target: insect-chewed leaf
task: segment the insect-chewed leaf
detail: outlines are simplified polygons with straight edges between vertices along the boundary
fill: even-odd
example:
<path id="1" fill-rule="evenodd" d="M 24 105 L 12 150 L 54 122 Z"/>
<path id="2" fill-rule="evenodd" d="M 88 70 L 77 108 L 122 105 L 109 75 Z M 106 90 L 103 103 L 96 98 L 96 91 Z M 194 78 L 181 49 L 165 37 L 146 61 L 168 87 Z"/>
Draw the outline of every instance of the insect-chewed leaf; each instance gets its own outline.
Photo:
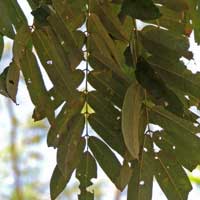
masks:
<path id="1" fill-rule="evenodd" d="M 113 152 L 110 149 L 107 145 L 100 140 L 94 137 L 90 137 L 88 143 L 91 150 L 95 158 L 101 167 L 107 175 L 116 186 L 118 188 L 120 188 L 120 185 L 118 185 L 118 181 L 117 180 L 120 173 L 121 165 L 120 163 Z"/>
<path id="2" fill-rule="evenodd" d="M 92 155 L 88 152 L 85 152 L 82 156 L 80 163 L 76 171 L 76 176 L 78 179 L 80 183 L 79 187 L 81 191 L 79 196 L 79 200 L 94 200 L 94 193 L 87 191 L 87 188 L 92 185 L 91 179 L 97 177 L 97 167 L 96 162 Z"/>
<path id="3" fill-rule="evenodd" d="M 14 62 L 12 62 L 9 67 L 8 72 L 6 78 L 6 89 L 10 98 L 15 102 L 16 102 L 16 98 L 18 87 L 20 73 L 19 68 Z"/>
<path id="4" fill-rule="evenodd" d="M 70 178 L 71 175 L 74 170 L 77 166 L 80 160 L 80 158 L 85 146 L 85 141 L 81 136 L 83 132 L 85 121 L 84 116 L 81 114 L 77 114 L 79 115 L 74 116 L 69 122 L 66 127 L 65 132 L 66 133 L 61 136 L 62 141 L 60 141 L 57 152 L 57 160 L 58 166 L 62 173 L 64 177 L 66 177 Z"/>
<path id="5" fill-rule="evenodd" d="M 64 105 L 62 109 L 56 119 L 54 124 L 50 127 L 48 134 L 47 141 L 48 146 L 57 147 L 58 147 L 59 142 L 66 131 L 66 128 L 68 123 L 72 117 L 80 113 L 83 107 L 84 103 L 84 98 L 80 95 L 78 100 L 74 100 L 70 101 Z"/>
<path id="6" fill-rule="evenodd" d="M 131 179 L 128 185 L 128 200 L 133 200 L 131 199 L 140 200 L 151 200 L 152 196 L 153 178 L 154 173 L 155 169 L 153 162 L 154 162 L 153 143 L 150 137 L 146 135 L 145 136 L 143 142 L 143 147 L 142 145 L 140 160 L 138 160 L 132 163 L 133 169 L 133 174 Z"/>
<path id="7" fill-rule="evenodd" d="M 191 191 L 192 187 L 188 177 L 187 177 L 186 173 L 182 167 L 176 160 L 174 157 L 167 154 L 161 151 L 155 156 L 156 166 L 156 178 L 161 188 L 165 194 L 168 199 L 187 200 L 189 192 Z"/>
<path id="8" fill-rule="evenodd" d="M 131 17 L 143 20 L 147 20 L 156 19 L 160 17 L 161 15 L 158 8 L 155 6 L 153 1 L 151 0 L 133 0 L 135 1 L 129 0 L 124 0 L 122 4 L 122 9 L 121 11 L 123 14 L 131 16 Z"/>
<path id="9" fill-rule="evenodd" d="M 66 186 L 68 181 L 67 180 L 62 174 L 58 166 L 57 164 L 52 175 L 50 183 L 50 192 L 51 200 L 55 200 L 59 194 L 63 191 Z"/>
<path id="10" fill-rule="evenodd" d="M 131 85 L 128 89 L 124 99 L 124 101 L 122 109 L 122 131 L 125 143 L 127 148 L 131 154 L 134 159 L 139 159 L 139 150 L 140 146 L 139 141 L 139 137 L 140 133 L 139 132 L 140 120 L 140 116 L 142 112 L 142 105 L 144 98 L 144 91 L 142 87 L 136 82 L 135 82 L 131 84 Z"/>

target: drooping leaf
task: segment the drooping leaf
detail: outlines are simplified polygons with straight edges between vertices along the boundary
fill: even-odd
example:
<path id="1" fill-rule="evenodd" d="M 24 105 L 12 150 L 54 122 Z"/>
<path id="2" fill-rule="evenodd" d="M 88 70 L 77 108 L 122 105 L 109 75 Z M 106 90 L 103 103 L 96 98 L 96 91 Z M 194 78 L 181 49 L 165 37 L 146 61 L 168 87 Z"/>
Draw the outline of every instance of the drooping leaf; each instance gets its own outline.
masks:
<path id="1" fill-rule="evenodd" d="M 147 20 L 156 19 L 160 17 L 161 15 L 158 8 L 155 6 L 152 0 L 124 0 L 122 4 L 122 9 L 121 11 L 123 14 L 131 16 L 131 17 L 143 20 Z"/>
<path id="2" fill-rule="evenodd" d="M 140 120 L 140 116 L 142 112 L 142 107 L 144 96 L 144 91 L 142 87 L 136 82 L 135 82 L 131 84 L 131 85 L 128 89 L 126 94 L 125 97 L 122 109 L 122 131 L 125 143 L 127 148 L 134 159 L 139 159 L 139 148 L 140 150 L 139 137 L 140 133 L 139 132 Z"/>
<path id="3" fill-rule="evenodd" d="M 121 165 L 120 163 L 113 152 L 111 151 L 107 145 L 100 140 L 94 137 L 90 137 L 88 143 L 91 150 L 94 156 L 101 167 L 114 184 L 118 184 L 117 179 L 120 173 Z M 118 187 L 119 189 L 119 185 L 115 185 Z"/>
<path id="4" fill-rule="evenodd" d="M 80 183 L 79 187 L 81 191 L 78 197 L 79 199 L 80 200 L 94 200 L 94 193 L 89 192 L 87 189 L 88 187 L 92 185 L 91 179 L 93 178 L 97 178 L 97 167 L 96 162 L 92 155 L 88 152 L 85 152 L 82 156 L 80 163 L 76 171 L 76 176 L 78 179 Z"/>

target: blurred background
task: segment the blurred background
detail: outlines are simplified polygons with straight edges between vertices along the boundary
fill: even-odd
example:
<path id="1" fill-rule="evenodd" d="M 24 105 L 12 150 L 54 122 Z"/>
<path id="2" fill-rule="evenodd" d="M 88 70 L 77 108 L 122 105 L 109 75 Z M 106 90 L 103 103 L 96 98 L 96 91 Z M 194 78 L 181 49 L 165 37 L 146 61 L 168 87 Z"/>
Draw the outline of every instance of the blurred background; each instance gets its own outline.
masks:
<path id="1" fill-rule="evenodd" d="M 48 128 L 48 124 L 45 120 L 35 123 L 32 119 L 33 106 L 30 99 L 22 76 L 21 76 L 17 98 L 17 105 L 13 104 L 10 100 L 1 95 L 0 96 L 0 199 L 9 200 L 50 200 L 49 189 L 49 184 L 52 172 L 56 164 L 56 151 L 52 148 L 47 148 L 46 139 Z M 99 167 L 98 172 L 98 178 L 93 180 L 94 185 L 92 186 L 95 192 L 95 200 L 126 200 L 126 190 L 122 193 L 119 192 L 109 180 Z M 200 196 L 200 166 L 191 173 L 187 172 L 193 185 L 193 189 L 189 195 L 189 200 L 198 200 Z M 77 200 L 78 188 L 78 182 L 74 176 L 72 176 L 71 180 L 64 192 L 60 196 L 57 200 Z M 6 66 L 7 67 L 12 60 L 12 40 L 4 37 L 5 44 L 2 58 L 0 64 L 0 74 Z M 193 39 L 191 36 L 191 49 L 194 53 L 194 60 L 189 62 L 185 60 L 188 67 L 194 73 L 200 71 L 200 59 L 199 55 L 200 51 L 200 47 L 195 44 Z M 154 180 L 153 196 L 153 200 L 166 200 L 166 198 L 155 181 Z M 30 8 L 26 2 L 22 0 L 18 0 L 28 19 L 31 26 L 33 18 L 30 14 Z"/>

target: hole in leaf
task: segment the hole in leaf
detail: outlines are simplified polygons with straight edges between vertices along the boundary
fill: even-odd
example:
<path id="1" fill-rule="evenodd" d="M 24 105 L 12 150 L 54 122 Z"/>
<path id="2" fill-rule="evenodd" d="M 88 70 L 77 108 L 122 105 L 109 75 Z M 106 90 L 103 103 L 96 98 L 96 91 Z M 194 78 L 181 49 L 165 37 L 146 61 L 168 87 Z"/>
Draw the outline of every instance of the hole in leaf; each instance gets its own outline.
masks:
<path id="1" fill-rule="evenodd" d="M 142 187 L 145 183 L 142 179 L 139 183 Z"/>
<path id="2" fill-rule="evenodd" d="M 14 84 L 14 81 L 13 80 L 9 80 L 9 83 Z"/>

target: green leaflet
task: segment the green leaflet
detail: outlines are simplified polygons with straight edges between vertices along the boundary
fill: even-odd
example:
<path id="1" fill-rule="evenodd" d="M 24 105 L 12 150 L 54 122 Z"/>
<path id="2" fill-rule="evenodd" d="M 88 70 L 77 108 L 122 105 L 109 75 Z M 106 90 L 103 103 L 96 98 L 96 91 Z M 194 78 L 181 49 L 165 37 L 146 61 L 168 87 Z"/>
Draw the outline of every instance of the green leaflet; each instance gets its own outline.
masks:
<path id="1" fill-rule="evenodd" d="M 67 178 L 64 177 L 61 172 L 58 166 L 57 164 L 53 172 L 50 183 L 50 192 L 51 200 L 55 200 L 59 194 L 63 191 L 66 186 L 68 181 L 67 182 Z"/>
<path id="2" fill-rule="evenodd" d="M 93 12 L 98 15 L 98 16 L 105 27 L 108 31 L 113 36 L 117 39 L 124 41 L 128 41 L 129 40 L 130 32 L 126 32 L 123 25 L 117 15 L 118 14 L 113 11 L 115 11 L 114 7 L 111 3 L 105 2 L 102 3 L 100 0 L 95 0 L 91 2 L 91 12 Z"/>
<path id="3" fill-rule="evenodd" d="M 192 59 L 193 55 L 192 53 L 188 51 L 189 46 L 189 42 L 188 38 L 182 35 L 178 34 L 176 34 L 173 32 L 152 26 L 151 27 L 150 25 L 143 28 L 140 35 L 142 44 L 148 52 L 156 56 L 167 58 L 170 60 L 171 59 L 177 60 L 183 56 L 189 59 Z"/>
<path id="4" fill-rule="evenodd" d="M 92 13 L 89 17 L 87 27 L 88 25 L 88 31 L 92 33 L 95 32 L 97 32 L 101 37 L 104 42 L 105 42 L 106 46 L 106 47 L 109 51 L 115 62 L 116 66 L 116 71 L 119 71 L 120 75 L 122 72 L 121 73 L 122 68 L 121 63 L 119 58 L 117 48 L 116 50 L 115 45 L 113 41 L 108 34 L 105 28 L 100 20 L 98 16 Z"/>
<path id="5" fill-rule="evenodd" d="M 155 57 L 153 56 L 148 59 L 148 61 L 156 72 L 157 72 L 162 79 L 167 84 L 172 88 L 175 88 L 179 90 L 185 94 L 193 96 L 199 99 L 200 95 L 200 73 L 193 74 L 190 70 L 187 69 L 183 62 L 179 61 L 167 60 L 163 58 Z"/>
<path id="6" fill-rule="evenodd" d="M 21 68 L 31 99 L 33 103 L 39 111 L 33 115 L 35 121 L 39 120 L 41 117 L 40 115 L 48 116 L 47 117 L 51 124 L 54 120 L 54 112 L 53 108 L 51 108 L 50 98 L 49 97 L 46 89 L 44 83 L 40 69 L 35 56 L 29 49 L 25 49 L 24 53 L 23 58 L 20 59 L 20 64 Z"/>
<path id="7" fill-rule="evenodd" d="M 61 44 L 62 45 L 65 52 L 65 56 L 67 56 L 71 70 L 75 70 L 76 68 L 80 63 L 83 59 L 82 51 L 79 48 L 76 42 L 74 34 L 69 30 L 68 26 L 65 26 L 65 24 L 61 18 L 60 18 L 55 14 L 51 13 L 51 14 L 48 18 L 48 22 L 49 22 L 52 28 L 57 36 L 58 39 Z"/>
<path id="8" fill-rule="evenodd" d="M 154 141 L 162 150 L 163 151 L 173 155 L 179 163 L 189 170 L 192 171 L 197 166 L 200 161 L 200 157 L 198 153 L 199 149 L 200 141 L 200 139 L 194 135 L 184 134 L 182 134 L 182 132 L 175 133 L 163 131 L 161 132 L 155 132 L 153 135 L 153 139 Z"/>
<path id="9" fill-rule="evenodd" d="M 56 11 L 56 13 L 60 16 L 67 27 L 69 27 L 70 30 L 75 30 L 83 25 L 85 21 L 86 15 L 85 10 L 86 12 L 86 0 L 75 0 L 71 1 L 67 0 L 52 0 L 52 2 L 53 6 Z"/>
<path id="10" fill-rule="evenodd" d="M 167 87 L 165 83 L 153 69 L 149 63 L 142 57 L 141 56 L 138 60 L 137 64 L 137 68 L 135 72 L 136 77 L 141 86 L 146 89 L 149 94 L 153 97 L 153 101 L 158 105 L 162 105 L 166 107 L 166 109 L 170 111 L 179 116 L 182 116 L 183 112 L 183 107 L 182 103 L 177 96 L 171 89 Z"/>
<path id="11" fill-rule="evenodd" d="M 187 2 L 189 3 L 187 4 L 191 4 L 190 5 L 189 15 L 191 15 L 192 23 L 192 25 L 194 32 L 195 41 L 199 44 L 200 44 L 200 24 L 198 23 L 200 19 L 200 4 L 199 0 L 192 0 Z"/>
<path id="12" fill-rule="evenodd" d="M 156 178 L 160 186 L 168 199 L 186 200 L 188 199 L 188 195 L 192 188 L 191 184 L 184 170 L 174 157 L 167 154 L 161 151 L 155 156 L 156 172 Z"/>
<path id="13" fill-rule="evenodd" d="M 83 132 L 85 120 L 83 115 L 82 114 L 78 114 L 71 119 L 65 128 L 64 133 L 61 137 L 61 139 L 58 146 L 57 155 L 57 164 L 63 175 L 65 178 L 65 176 L 70 178 L 71 174 L 79 161 L 80 156 L 83 151 L 85 146 L 85 142 L 83 138 L 81 138 L 81 136 Z"/>
<path id="14" fill-rule="evenodd" d="M 161 15 L 158 8 L 155 6 L 153 1 L 151 0 L 133 0 L 135 1 L 129 0 L 124 0 L 122 4 L 122 9 L 121 11 L 123 14 L 131 16 L 131 17 L 143 20 L 147 20 L 156 19 L 160 17 Z"/>
<path id="15" fill-rule="evenodd" d="M 184 11 L 189 9 L 189 4 L 187 0 L 175 0 L 177 1 L 171 0 L 166 0 L 168 1 L 164 0 L 155 0 L 155 2 L 163 5 L 177 12 L 179 12 Z"/>
<path id="16" fill-rule="evenodd" d="M 58 147 L 59 142 L 63 136 L 63 135 L 66 131 L 66 128 L 71 118 L 76 115 L 80 113 L 81 113 L 81 109 L 83 108 L 84 103 L 84 99 L 80 94 L 79 99 L 72 100 L 65 104 L 57 117 L 54 124 L 50 127 L 47 138 L 47 142 L 48 146 L 57 147 Z"/>
<path id="17" fill-rule="evenodd" d="M 139 134 L 140 120 L 140 116 L 142 112 L 142 106 L 144 98 L 144 91 L 142 87 L 136 82 L 135 82 L 131 84 L 131 85 L 128 89 L 124 99 L 124 101 L 122 109 L 122 131 L 124 139 L 126 146 L 130 153 L 134 160 L 135 159 L 139 159 L 139 148 L 140 150 L 139 138 L 140 132 Z"/>
<path id="18" fill-rule="evenodd" d="M 159 106 L 153 106 L 153 107 L 149 109 L 149 112 L 150 122 L 156 124 L 160 125 L 165 130 L 172 133 L 172 134 L 179 133 L 184 134 L 188 134 L 192 137 L 197 133 L 199 132 L 199 127 L 195 127 L 193 123 L 182 118 L 177 116 L 174 114 L 164 109 L 163 107 Z M 148 104 L 147 106 L 149 107 Z M 197 137 L 196 135 L 195 137 Z"/>
<path id="19" fill-rule="evenodd" d="M 124 161 L 124 162 L 120 170 L 120 173 L 117 179 L 116 184 L 121 191 L 125 190 L 124 189 L 130 181 L 131 177 L 132 177 L 133 169 L 129 166 L 127 161 Z"/>
<path id="20" fill-rule="evenodd" d="M 133 200 L 131 199 L 140 200 L 151 200 L 152 196 L 153 178 L 154 173 L 155 169 L 153 162 L 154 157 L 153 156 L 153 144 L 151 139 L 149 136 L 145 136 L 144 138 L 140 156 L 140 160 L 133 162 L 132 163 L 133 170 L 133 174 L 131 179 L 128 185 L 128 195 L 127 200 Z"/>
<path id="21" fill-rule="evenodd" d="M 94 193 L 89 192 L 88 193 L 87 188 L 92 185 L 91 179 L 93 178 L 97 178 L 97 165 L 95 160 L 92 155 L 88 152 L 84 152 L 86 153 L 82 154 L 81 160 L 79 165 L 76 171 L 76 176 L 80 183 L 79 187 L 81 191 L 80 194 L 78 198 L 80 200 L 94 200 Z"/>
<path id="22" fill-rule="evenodd" d="M 7 36 L 13 39 L 15 34 L 12 25 L 14 25 L 15 29 L 18 31 L 22 24 L 26 24 L 27 22 L 24 14 L 21 9 L 16 0 L 12 0 L 8 1 L 1 1 L 0 6 L 1 13 L 0 16 L 0 31 L 2 34 Z"/>
<path id="23" fill-rule="evenodd" d="M 23 57 L 25 50 L 28 46 L 31 39 L 31 32 L 30 28 L 26 25 L 22 25 L 20 29 L 18 31 L 15 37 L 14 43 L 13 46 L 13 53 L 14 61 L 20 68 L 20 61 Z"/>
<path id="24" fill-rule="evenodd" d="M 97 113 L 93 114 L 88 118 L 88 120 L 91 126 L 98 135 L 113 149 L 123 156 L 125 152 L 126 147 L 125 146 L 122 134 L 121 128 L 119 127 L 112 126 L 112 123 L 110 123 L 104 120 L 102 120 L 102 115 L 99 116 Z M 118 121 L 119 123 L 120 126 L 120 121 Z"/>
<path id="25" fill-rule="evenodd" d="M 76 89 L 84 78 L 84 76 L 83 72 L 79 70 L 75 70 L 74 72 L 71 71 L 69 63 L 65 56 L 62 46 L 59 42 L 58 39 L 50 27 L 46 27 L 42 30 L 37 30 L 32 34 L 33 36 L 33 42 L 42 64 L 54 85 L 54 86 L 65 99 L 72 99 L 76 97 L 78 97 L 78 92 Z"/>
<path id="26" fill-rule="evenodd" d="M 100 93 L 108 100 L 110 100 L 115 105 L 121 108 L 123 103 L 123 99 L 128 85 L 123 79 L 119 78 L 110 72 L 108 71 L 102 71 L 98 72 L 94 71 L 89 74 L 88 79 L 89 83 Z M 114 78 L 111 78 L 112 77 Z"/>
<path id="27" fill-rule="evenodd" d="M 6 35 L 8 37 L 13 39 L 15 35 L 12 25 L 12 20 L 11 20 L 9 15 L 8 12 L 6 5 L 6 1 L 0 1 L 0 11 L 1 9 L 0 16 L 0 32 L 2 35 Z"/>
<path id="28" fill-rule="evenodd" d="M 89 147 L 100 166 L 111 180 L 114 184 L 117 184 L 117 180 L 120 173 L 121 164 L 120 163 L 113 152 L 111 151 L 107 145 L 100 140 L 94 137 L 90 137 L 89 140 Z M 115 185 L 118 187 L 119 189 L 119 185 Z"/>

